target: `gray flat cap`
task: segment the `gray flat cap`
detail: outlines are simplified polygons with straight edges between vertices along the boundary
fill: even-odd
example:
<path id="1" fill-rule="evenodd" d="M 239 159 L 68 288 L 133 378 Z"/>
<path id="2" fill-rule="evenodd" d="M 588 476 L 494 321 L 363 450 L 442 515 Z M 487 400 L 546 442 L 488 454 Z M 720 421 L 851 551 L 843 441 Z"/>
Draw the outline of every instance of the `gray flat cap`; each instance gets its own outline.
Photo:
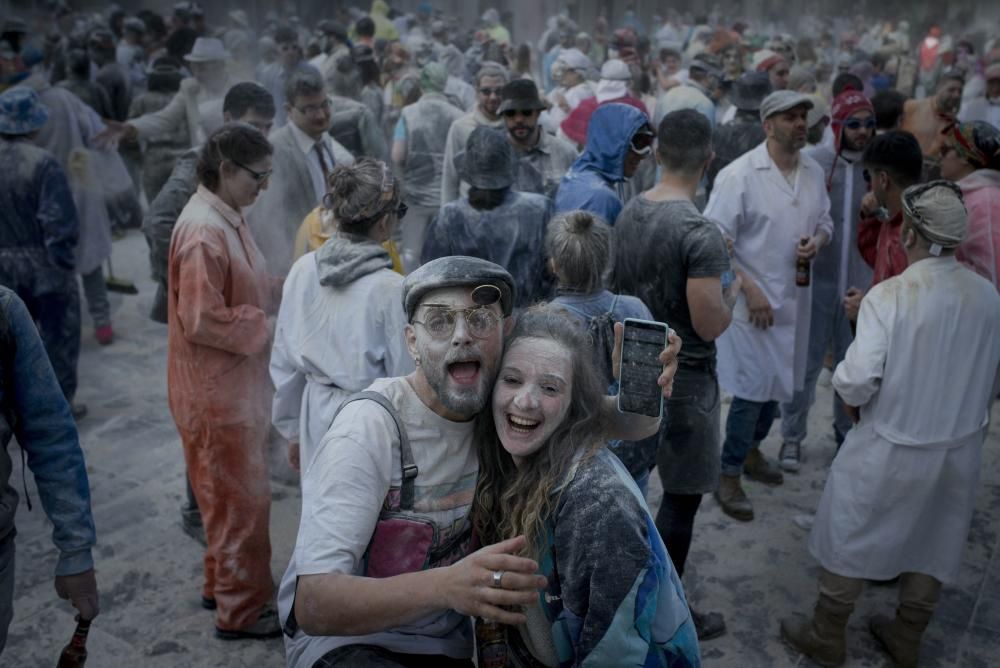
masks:
<path id="1" fill-rule="evenodd" d="M 513 306 L 515 289 L 512 276 L 501 266 L 479 258 L 464 256 L 448 256 L 428 262 L 408 275 L 404 280 L 402 287 L 403 306 L 409 321 L 424 296 L 430 292 L 438 289 L 464 286 L 475 288 L 484 285 L 495 286 L 500 292 L 500 302 L 504 316 L 510 316 Z"/>
<path id="2" fill-rule="evenodd" d="M 801 105 L 806 105 L 808 110 L 814 106 L 813 98 L 806 94 L 788 90 L 780 90 L 770 93 L 762 102 L 760 108 L 760 117 L 762 121 L 775 114 L 790 110 Z"/>

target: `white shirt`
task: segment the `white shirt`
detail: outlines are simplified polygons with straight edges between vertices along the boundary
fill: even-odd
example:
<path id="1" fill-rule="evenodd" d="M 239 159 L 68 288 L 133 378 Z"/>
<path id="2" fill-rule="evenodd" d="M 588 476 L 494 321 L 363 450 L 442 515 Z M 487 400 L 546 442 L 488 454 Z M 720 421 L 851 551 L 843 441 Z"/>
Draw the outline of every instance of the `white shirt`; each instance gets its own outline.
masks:
<path id="1" fill-rule="evenodd" d="M 718 223 L 723 233 L 734 240 L 734 263 L 755 281 L 768 299 L 774 314 L 774 325 L 765 331 L 751 325 L 745 297 L 741 294 L 734 308 L 732 325 L 717 341 L 720 384 L 733 395 L 751 401 L 790 401 L 795 390 L 803 386 L 810 324 L 811 288 L 800 288 L 795 285 L 797 245 L 801 236 L 812 236 L 822 231 L 832 239 L 833 224 L 829 213 L 830 205 L 823 170 L 812 158 L 800 152 L 798 165 L 792 185 L 772 161 L 765 142 L 730 164 L 720 172 L 704 215 Z"/>
<path id="2" fill-rule="evenodd" d="M 1000 362 L 1000 298 L 990 283 L 958 263 L 954 257 L 920 259 L 899 275 L 874 286 L 862 301 L 856 337 L 833 376 L 833 386 L 847 404 L 861 407 L 860 421 L 849 433 L 830 470 L 809 543 L 810 551 L 824 567 L 846 577 L 889 579 L 903 572 L 922 572 L 949 584 L 957 580 L 976 498 L 982 450 Z"/>
<path id="3" fill-rule="evenodd" d="M 316 201 L 321 201 L 327 191 L 324 175 L 316 149 L 316 145 L 319 144 L 327 162 L 327 170 L 331 173 L 336 163 L 334 158 L 333 143 L 331 138 L 328 134 L 324 133 L 319 140 L 314 139 L 304 132 L 293 123 L 289 123 L 294 137 L 298 146 L 306 157 L 306 161 L 316 196 Z"/>
<path id="4" fill-rule="evenodd" d="M 279 617 L 284 623 L 293 607 L 296 582 L 298 575 L 338 573 L 361 575 L 364 567 L 362 559 L 375 528 L 389 488 L 400 488 L 401 480 L 398 430 L 384 409 L 371 401 L 360 401 L 347 405 L 322 440 L 311 466 L 302 470 L 302 514 L 295 551 L 278 591 Z M 409 439 L 418 473 L 416 480 L 414 511 L 431 520 L 444 541 L 465 524 L 473 499 L 479 464 L 473 442 L 474 421 L 452 422 L 434 413 L 423 403 L 404 377 L 378 380 L 369 389 L 383 393 L 397 409 Z M 373 644 L 402 653 L 445 654 L 458 658 L 470 658 L 474 649 L 470 618 L 450 610 L 437 612 L 396 629 L 359 638 L 338 636 L 310 637 L 300 629 L 292 639 L 285 636 L 287 665 L 292 668 L 312 666 L 322 655 L 344 644 Z"/>

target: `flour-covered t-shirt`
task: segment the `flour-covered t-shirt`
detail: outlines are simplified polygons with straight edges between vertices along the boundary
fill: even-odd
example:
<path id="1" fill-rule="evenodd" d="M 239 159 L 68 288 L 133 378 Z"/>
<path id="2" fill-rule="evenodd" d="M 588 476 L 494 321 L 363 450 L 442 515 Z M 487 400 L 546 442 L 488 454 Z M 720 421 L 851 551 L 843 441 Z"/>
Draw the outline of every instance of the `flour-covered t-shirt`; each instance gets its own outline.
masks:
<path id="1" fill-rule="evenodd" d="M 302 513 L 295 551 L 280 585 L 278 601 L 280 619 L 284 625 L 293 606 L 296 581 L 299 575 L 339 573 L 363 576 L 363 558 L 390 487 L 396 493 L 402 484 L 398 431 L 387 411 L 372 400 L 362 400 L 346 405 L 323 438 L 312 461 L 302 477 Z M 398 412 L 406 430 L 418 471 L 413 512 L 434 521 L 442 544 L 467 530 L 479 464 L 473 444 L 473 422 L 452 422 L 436 414 L 421 401 L 405 378 L 379 379 L 368 388 L 386 396 Z M 436 612 L 414 623 L 384 632 L 358 637 L 335 636 L 313 637 L 298 629 L 293 637 L 285 636 L 287 666 L 308 667 L 330 650 L 347 644 L 370 644 L 401 653 L 442 654 L 457 658 L 470 658 L 473 652 L 472 626 L 468 617 L 450 610 Z"/>

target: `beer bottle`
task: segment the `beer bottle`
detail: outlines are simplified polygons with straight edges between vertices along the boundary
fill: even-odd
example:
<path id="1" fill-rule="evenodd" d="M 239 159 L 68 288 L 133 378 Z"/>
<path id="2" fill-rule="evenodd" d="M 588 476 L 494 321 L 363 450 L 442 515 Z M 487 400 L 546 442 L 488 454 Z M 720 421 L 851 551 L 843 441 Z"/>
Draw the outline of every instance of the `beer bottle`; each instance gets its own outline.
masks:
<path id="1" fill-rule="evenodd" d="M 86 647 L 86 642 L 91 622 L 90 620 L 82 620 L 77 616 L 77 626 L 69 643 L 63 650 L 58 661 L 57 668 L 81 668 L 85 665 L 88 653 Z"/>
<path id="2" fill-rule="evenodd" d="M 796 261 L 796 271 L 795 282 L 798 287 L 809 287 L 811 280 L 811 264 L 810 260 L 799 256 Z M 802 239 L 800 242 L 800 246 L 804 246 L 808 243 L 808 239 Z"/>
<path id="3" fill-rule="evenodd" d="M 506 640 L 506 633 L 504 627 L 497 622 L 476 617 L 475 628 L 477 655 L 477 663 L 480 668 L 503 668 L 507 663 Z"/>

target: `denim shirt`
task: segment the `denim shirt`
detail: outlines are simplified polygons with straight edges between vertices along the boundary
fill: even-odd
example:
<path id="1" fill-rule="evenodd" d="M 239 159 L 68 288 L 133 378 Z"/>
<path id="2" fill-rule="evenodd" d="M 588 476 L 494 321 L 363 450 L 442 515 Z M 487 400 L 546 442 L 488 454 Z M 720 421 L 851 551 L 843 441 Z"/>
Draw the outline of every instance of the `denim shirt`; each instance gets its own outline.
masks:
<path id="1" fill-rule="evenodd" d="M 0 540 L 13 532 L 18 493 L 10 484 L 12 461 L 7 447 L 14 436 L 27 456 L 27 464 L 33 474 L 44 511 L 54 526 L 53 541 L 60 552 L 55 572 L 57 576 L 77 574 L 93 568 L 91 548 L 97 541 L 91 509 L 88 477 L 76 427 L 69 405 L 62 393 L 33 321 L 24 304 L 13 291 L 0 286 L 0 317 L 5 318 L 11 341 L 3 341 L 0 362 L 0 403 L 4 408 L 0 417 Z M 11 426 L 8 416 L 15 416 Z M 10 347 L 15 349 L 11 360 Z"/>
<path id="2" fill-rule="evenodd" d="M 551 301 L 565 308 L 579 323 L 584 330 L 588 329 L 591 318 L 611 312 L 615 322 L 622 322 L 627 318 L 655 320 L 650 311 L 640 299 L 632 296 L 614 294 L 606 289 L 589 295 L 569 294 L 561 294 Z M 658 434 L 639 441 L 626 441 L 616 440 L 609 442 L 609 448 L 622 462 L 635 479 L 639 480 L 651 470 L 655 464 L 656 450 L 658 446 Z M 616 381 L 609 389 L 608 394 L 616 395 L 618 390 Z"/>

